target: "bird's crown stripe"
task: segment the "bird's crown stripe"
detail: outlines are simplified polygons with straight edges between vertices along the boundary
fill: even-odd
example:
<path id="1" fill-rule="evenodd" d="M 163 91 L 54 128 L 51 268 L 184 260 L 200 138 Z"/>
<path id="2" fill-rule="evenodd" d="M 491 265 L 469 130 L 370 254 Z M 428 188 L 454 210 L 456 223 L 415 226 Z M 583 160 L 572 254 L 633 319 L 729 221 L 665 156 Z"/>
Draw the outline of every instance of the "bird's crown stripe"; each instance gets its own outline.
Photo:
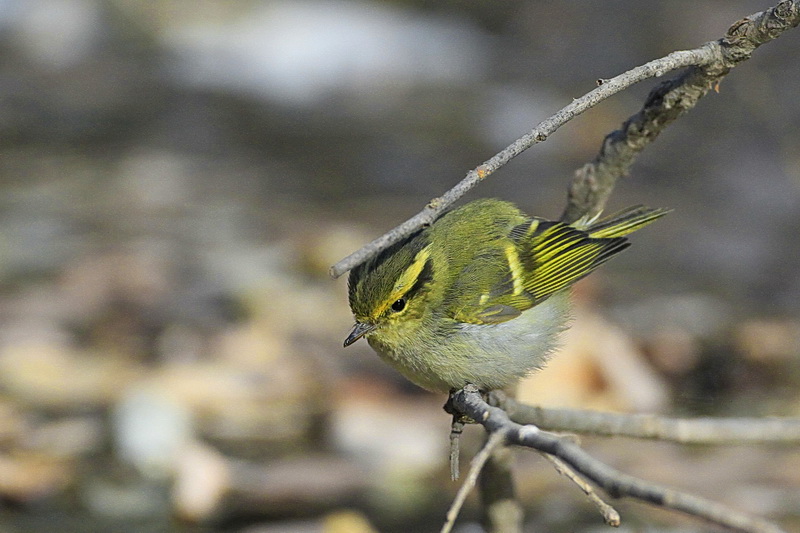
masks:
<path id="1" fill-rule="evenodd" d="M 380 315 L 397 300 L 406 295 L 414 286 L 423 271 L 430 257 L 431 244 L 429 244 L 417 253 L 412 262 L 400 276 L 396 282 L 393 290 L 377 310 L 376 314 Z"/>

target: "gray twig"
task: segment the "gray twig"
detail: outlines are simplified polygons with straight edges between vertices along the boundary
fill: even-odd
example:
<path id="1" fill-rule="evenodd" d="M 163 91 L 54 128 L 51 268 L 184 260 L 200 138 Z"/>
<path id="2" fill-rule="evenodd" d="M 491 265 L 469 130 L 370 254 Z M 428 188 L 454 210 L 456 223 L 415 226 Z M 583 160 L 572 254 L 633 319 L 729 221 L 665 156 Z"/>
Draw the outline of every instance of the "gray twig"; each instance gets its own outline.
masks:
<path id="1" fill-rule="evenodd" d="M 459 477 L 460 443 L 460 439 L 465 423 L 459 417 L 454 416 L 451 424 L 450 441 L 450 452 L 449 457 L 451 477 L 451 481 L 456 481 Z"/>
<path id="2" fill-rule="evenodd" d="M 614 527 L 618 527 L 621 522 L 620 515 L 616 509 L 601 499 L 596 493 L 591 485 L 582 478 L 562 460 L 550 454 L 542 453 L 545 458 L 552 463 L 558 473 L 562 475 L 577 485 L 586 496 L 589 501 L 596 506 L 607 525 Z"/>
<path id="3" fill-rule="evenodd" d="M 471 462 L 470 469 L 466 478 L 459 490 L 447 514 L 447 518 L 441 530 L 441 533 L 449 533 L 452 529 L 469 492 L 475 487 L 479 475 L 484 466 L 496 449 L 503 445 L 505 436 L 501 433 L 492 433 L 484 446 Z"/>
<path id="4" fill-rule="evenodd" d="M 646 482 L 618 471 L 594 458 L 570 440 L 542 430 L 532 425 L 522 425 L 512 421 L 506 412 L 499 408 L 491 406 L 483 399 L 478 389 L 472 384 L 451 395 L 452 406 L 467 416 L 483 425 L 488 432 L 502 434 L 506 443 L 528 447 L 558 457 L 576 472 L 605 490 L 613 498 L 631 497 L 665 508 L 680 511 L 732 529 L 752 533 L 779 533 L 783 531 L 780 527 L 768 521 L 754 517 L 720 504 L 670 488 Z"/>
<path id="5" fill-rule="evenodd" d="M 689 444 L 800 444 L 800 418 L 711 418 L 681 419 L 665 417 L 652 414 L 618 414 L 576 409 L 546 408 L 522 404 L 498 391 L 494 391 L 491 398 L 491 403 L 503 409 L 513 421 L 522 424 L 532 424 L 549 431 L 567 431 L 576 433 L 658 440 Z"/>

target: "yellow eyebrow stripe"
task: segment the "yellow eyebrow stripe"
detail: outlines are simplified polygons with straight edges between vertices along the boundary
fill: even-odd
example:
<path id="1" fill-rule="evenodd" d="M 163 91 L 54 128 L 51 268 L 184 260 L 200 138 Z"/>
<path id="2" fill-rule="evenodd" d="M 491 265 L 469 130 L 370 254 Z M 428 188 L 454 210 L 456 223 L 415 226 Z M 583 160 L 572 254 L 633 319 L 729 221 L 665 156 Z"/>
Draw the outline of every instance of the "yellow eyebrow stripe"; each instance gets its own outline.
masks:
<path id="1" fill-rule="evenodd" d="M 401 298 L 414 284 L 417 280 L 430 256 L 431 243 L 417 253 L 411 264 L 399 277 L 392 291 L 383 303 L 376 311 L 376 316 L 382 315 L 386 310 L 390 306 L 397 300 Z"/>

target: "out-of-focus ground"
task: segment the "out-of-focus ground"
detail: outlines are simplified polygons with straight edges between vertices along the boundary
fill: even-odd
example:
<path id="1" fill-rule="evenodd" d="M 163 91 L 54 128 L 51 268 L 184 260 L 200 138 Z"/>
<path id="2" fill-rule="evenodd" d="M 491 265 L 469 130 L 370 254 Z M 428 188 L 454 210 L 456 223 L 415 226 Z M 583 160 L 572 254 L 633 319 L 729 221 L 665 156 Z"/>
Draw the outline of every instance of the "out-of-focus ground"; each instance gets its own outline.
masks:
<path id="1" fill-rule="evenodd" d="M 655 57 L 720 37 L 730 24 L 770 2 L 533 2 L 181 1 L 6 0 L 0 3 L 0 530 L 4 532 L 389 532 L 438 530 L 457 485 L 447 479 L 448 418 L 440 408 L 445 398 L 415 389 L 382 364 L 363 342 L 341 348 L 350 323 L 345 280 L 329 280 L 328 266 L 410 215 L 474 167 L 595 83 Z M 633 236 L 634 246 L 577 287 L 576 324 L 553 364 L 520 387 L 523 400 L 545 404 L 681 415 L 800 416 L 800 97 L 799 29 L 762 48 L 648 149 L 613 195 L 611 209 L 638 203 L 675 208 L 675 213 Z M 697 447 L 586 437 L 585 447 L 621 470 L 690 491 L 776 520 L 789 530 L 800 528 L 800 452 L 797 447 Z M 604 135 L 637 110 L 651 85 L 646 83 L 607 101 L 505 167 L 471 195 L 509 198 L 534 215 L 558 217 L 572 171 L 593 157 Z M 604 531 L 600 519 L 579 492 L 537 455 L 520 452 L 517 479 L 530 531 Z M 708 531 L 708 525 L 624 500 L 622 530 Z M 457 531 L 477 531 L 477 503 L 470 499 Z M 480 445 L 481 431 L 467 428 L 464 460 Z"/>

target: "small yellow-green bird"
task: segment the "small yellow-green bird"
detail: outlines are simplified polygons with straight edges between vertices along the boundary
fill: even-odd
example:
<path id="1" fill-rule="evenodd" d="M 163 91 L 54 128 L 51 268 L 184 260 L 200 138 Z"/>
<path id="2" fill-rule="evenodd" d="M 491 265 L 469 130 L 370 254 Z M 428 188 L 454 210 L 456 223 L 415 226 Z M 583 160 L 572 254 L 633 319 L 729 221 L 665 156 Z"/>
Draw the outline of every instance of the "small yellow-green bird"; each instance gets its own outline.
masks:
<path id="1" fill-rule="evenodd" d="M 380 357 L 412 382 L 431 391 L 447 392 L 471 383 L 483 390 L 500 389 L 543 366 L 555 347 L 559 334 L 568 326 L 570 286 L 629 245 L 625 237 L 670 211 L 636 206 L 600 220 L 581 220 L 572 224 L 526 216 L 514 204 L 494 199 L 480 199 L 448 212 L 431 224 L 352 270 L 348 282 L 350 306 L 357 322 L 343 344 L 347 347 L 364 336 Z"/>

